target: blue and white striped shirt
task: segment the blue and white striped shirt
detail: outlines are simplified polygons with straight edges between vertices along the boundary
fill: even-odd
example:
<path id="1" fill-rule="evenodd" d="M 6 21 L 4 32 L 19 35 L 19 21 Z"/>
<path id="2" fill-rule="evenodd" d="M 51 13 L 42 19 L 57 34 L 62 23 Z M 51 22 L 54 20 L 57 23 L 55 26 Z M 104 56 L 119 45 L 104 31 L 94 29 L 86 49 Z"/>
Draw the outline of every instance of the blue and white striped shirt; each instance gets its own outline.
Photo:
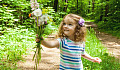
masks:
<path id="1" fill-rule="evenodd" d="M 69 40 L 71 39 L 65 38 L 61 39 L 61 38 L 56 39 L 58 40 L 60 44 L 59 43 L 60 53 L 60 65 L 59 70 L 83 70 L 83 66 L 81 58 L 81 54 L 84 54 L 85 52 L 85 43 L 83 42 L 76 42 Z"/>

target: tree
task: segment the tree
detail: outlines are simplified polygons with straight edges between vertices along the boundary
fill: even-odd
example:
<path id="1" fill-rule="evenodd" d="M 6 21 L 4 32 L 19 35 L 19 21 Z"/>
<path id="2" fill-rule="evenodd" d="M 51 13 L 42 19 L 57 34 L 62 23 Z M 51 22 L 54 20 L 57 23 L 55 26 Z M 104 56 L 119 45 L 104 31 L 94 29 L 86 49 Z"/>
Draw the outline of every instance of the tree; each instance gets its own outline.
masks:
<path id="1" fill-rule="evenodd" d="M 103 4 L 100 5 L 102 6 L 99 8 L 101 8 L 100 15 L 100 21 L 102 21 L 104 15 L 103 14 L 103 9 L 104 11 L 103 6 L 104 8 Z M 103 0 L 101 0 L 101 3 L 104 3 L 103 2 Z"/>
<path id="2" fill-rule="evenodd" d="M 107 16 L 109 7 L 108 2 L 110 0 L 106 0 L 105 12 L 105 17 L 107 17 L 108 17 L 108 14 Z M 106 18 L 103 20 L 106 21 L 107 21 Z"/>
<path id="3" fill-rule="evenodd" d="M 90 13 L 90 0 L 88 1 L 89 3 L 88 13 Z"/>
<path id="4" fill-rule="evenodd" d="M 77 1 L 77 15 L 78 13 L 78 0 Z"/>
<path id="5" fill-rule="evenodd" d="M 57 12 L 58 4 L 58 0 L 54 0 L 54 6 L 55 12 Z"/>
<path id="6" fill-rule="evenodd" d="M 67 6 L 68 0 L 65 0 L 64 11 L 65 13 L 67 9 Z"/>
<path id="7" fill-rule="evenodd" d="M 92 12 L 94 12 L 94 6 L 95 0 L 92 0 Z"/>

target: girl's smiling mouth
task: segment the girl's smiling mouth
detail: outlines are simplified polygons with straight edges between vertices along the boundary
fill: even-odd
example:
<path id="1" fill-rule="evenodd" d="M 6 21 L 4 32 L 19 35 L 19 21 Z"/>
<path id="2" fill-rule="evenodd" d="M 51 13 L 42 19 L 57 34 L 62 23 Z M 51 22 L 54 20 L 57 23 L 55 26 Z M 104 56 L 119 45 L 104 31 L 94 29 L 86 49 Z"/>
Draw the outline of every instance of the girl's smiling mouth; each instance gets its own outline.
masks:
<path id="1" fill-rule="evenodd" d="M 70 31 L 68 30 L 63 30 L 66 31 Z"/>

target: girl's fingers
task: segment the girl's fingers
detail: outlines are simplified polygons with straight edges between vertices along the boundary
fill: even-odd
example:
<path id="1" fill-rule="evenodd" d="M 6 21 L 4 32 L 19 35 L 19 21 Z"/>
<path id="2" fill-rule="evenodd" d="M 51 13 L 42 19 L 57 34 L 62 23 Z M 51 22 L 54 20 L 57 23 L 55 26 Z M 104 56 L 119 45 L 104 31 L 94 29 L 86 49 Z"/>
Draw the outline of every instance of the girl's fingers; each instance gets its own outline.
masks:
<path id="1" fill-rule="evenodd" d="M 99 65 L 101 61 L 102 62 L 103 61 L 99 58 L 97 56 L 95 59 L 97 63 L 98 61 Z"/>
<path id="2" fill-rule="evenodd" d="M 36 34 L 36 39 L 38 36 L 38 34 Z"/>
<path id="3" fill-rule="evenodd" d="M 41 41 L 39 40 L 43 40 L 43 37 L 40 38 L 40 36 L 39 38 L 37 33 L 36 35 L 36 40 L 34 41 L 39 42 Z"/>
<path id="4" fill-rule="evenodd" d="M 96 59 L 100 62 L 103 61 L 99 58 Z"/>
<path id="5" fill-rule="evenodd" d="M 41 40 L 39 39 L 34 40 L 37 42 L 38 42 Z"/>

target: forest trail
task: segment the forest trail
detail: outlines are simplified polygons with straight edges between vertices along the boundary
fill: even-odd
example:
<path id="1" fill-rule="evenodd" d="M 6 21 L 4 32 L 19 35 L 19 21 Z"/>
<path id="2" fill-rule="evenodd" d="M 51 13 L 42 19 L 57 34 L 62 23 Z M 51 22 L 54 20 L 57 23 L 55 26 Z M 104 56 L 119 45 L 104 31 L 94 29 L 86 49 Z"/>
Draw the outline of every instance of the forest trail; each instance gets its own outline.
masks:
<path id="1" fill-rule="evenodd" d="M 97 30 L 97 27 L 94 23 L 90 22 L 86 22 L 86 26 L 89 28 L 90 27 L 94 28 L 94 29 L 96 33 L 97 38 L 101 41 L 104 46 L 107 47 L 107 48 L 109 52 L 110 53 L 116 57 L 116 58 L 120 58 L 120 39 L 118 39 L 115 37 L 111 35 L 106 33 L 100 32 Z M 38 70 L 58 70 L 59 68 L 59 60 L 60 62 L 59 57 L 60 54 L 59 49 L 55 48 L 50 48 L 52 49 L 48 48 L 47 48 L 43 46 L 44 51 L 42 51 L 42 58 L 39 64 Z M 31 52 L 29 55 L 25 56 L 22 56 L 25 58 L 25 62 L 19 61 L 17 65 L 18 69 L 25 70 L 34 70 L 34 61 L 32 61 L 32 60 L 34 53 L 35 52 Z"/>
<path id="2" fill-rule="evenodd" d="M 38 67 L 38 70 L 58 70 L 59 68 L 59 64 L 60 62 L 59 57 L 60 53 L 59 55 L 59 49 L 55 48 L 47 48 L 43 46 L 42 46 L 44 50 L 45 51 L 42 51 L 41 55 L 42 53 L 42 57 Z M 34 68 L 35 62 L 33 61 L 32 60 L 34 53 L 35 52 L 30 52 L 30 54 L 25 57 L 26 56 L 22 56 L 25 58 L 25 62 L 19 61 L 17 65 L 19 65 L 17 67 L 19 68 L 17 69 L 24 70 L 34 70 Z"/>
<path id="3" fill-rule="evenodd" d="M 104 46 L 105 47 L 107 47 L 108 52 L 117 58 L 119 58 L 120 60 L 120 39 L 117 38 L 109 34 L 97 31 L 98 30 L 94 30 L 96 31 L 96 34 L 98 38 L 102 43 Z"/>

